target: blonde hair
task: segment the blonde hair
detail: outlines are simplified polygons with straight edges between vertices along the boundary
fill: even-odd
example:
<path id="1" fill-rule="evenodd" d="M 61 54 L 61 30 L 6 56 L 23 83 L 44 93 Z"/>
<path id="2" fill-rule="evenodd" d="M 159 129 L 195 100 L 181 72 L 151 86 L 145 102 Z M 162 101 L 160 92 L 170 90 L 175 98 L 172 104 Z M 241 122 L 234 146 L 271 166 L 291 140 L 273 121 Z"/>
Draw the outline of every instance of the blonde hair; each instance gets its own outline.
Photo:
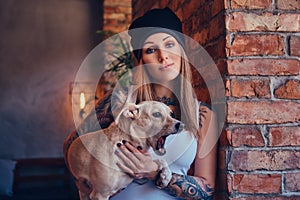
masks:
<path id="1" fill-rule="evenodd" d="M 196 99 L 194 91 L 191 84 L 191 71 L 190 64 L 187 58 L 187 55 L 180 44 L 181 50 L 181 77 L 180 75 L 176 78 L 180 85 L 178 93 L 178 99 L 181 110 L 181 121 L 185 124 L 185 128 L 193 133 L 196 138 L 200 140 L 200 133 L 198 128 L 200 123 L 197 116 L 199 111 L 195 110 L 196 106 Z M 143 66 L 142 60 L 141 58 L 139 64 L 135 67 L 137 67 L 136 73 L 134 75 L 134 79 L 139 87 L 140 86 L 137 90 L 138 90 L 137 95 L 137 100 L 140 101 L 151 100 L 155 100 L 154 91 L 152 87 L 153 84 L 148 84 L 150 83 L 150 79 L 149 75 Z"/>

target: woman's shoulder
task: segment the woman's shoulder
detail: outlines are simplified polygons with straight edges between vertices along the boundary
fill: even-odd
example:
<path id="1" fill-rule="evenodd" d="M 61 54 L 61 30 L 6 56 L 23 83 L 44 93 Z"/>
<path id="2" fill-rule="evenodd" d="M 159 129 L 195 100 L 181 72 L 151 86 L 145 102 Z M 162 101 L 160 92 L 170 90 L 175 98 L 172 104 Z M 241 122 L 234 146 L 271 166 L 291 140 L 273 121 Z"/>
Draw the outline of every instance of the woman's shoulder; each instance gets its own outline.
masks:
<path id="1" fill-rule="evenodd" d="M 199 109 L 200 123 L 201 127 L 205 127 L 209 125 L 212 122 L 216 121 L 216 115 L 214 109 L 208 104 L 203 102 L 199 102 Z"/>
<path id="2" fill-rule="evenodd" d="M 204 115 L 208 115 L 208 114 L 210 115 L 214 113 L 215 113 L 215 112 L 211 105 L 208 104 L 204 102 L 200 102 L 199 100 L 199 110 L 200 114 Z"/>

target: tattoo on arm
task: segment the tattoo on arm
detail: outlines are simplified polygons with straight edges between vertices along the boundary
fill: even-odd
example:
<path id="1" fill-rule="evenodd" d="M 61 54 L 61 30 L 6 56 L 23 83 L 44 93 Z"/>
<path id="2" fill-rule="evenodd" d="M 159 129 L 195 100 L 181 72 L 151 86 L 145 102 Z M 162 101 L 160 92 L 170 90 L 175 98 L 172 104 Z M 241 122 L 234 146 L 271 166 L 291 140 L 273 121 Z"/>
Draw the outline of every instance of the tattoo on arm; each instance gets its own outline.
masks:
<path id="1" fill-rule="evenodd" d="M 173 196 L 188 200 L 212 200 L 213 198 L 213 192 L 214 190 L 209 185 L 205 184 L 203 180 L 199 178 L 194 177 L 176 174 L 174 173 L 173 172 L 171 181 L 167 187 L 166 190 Z"/>

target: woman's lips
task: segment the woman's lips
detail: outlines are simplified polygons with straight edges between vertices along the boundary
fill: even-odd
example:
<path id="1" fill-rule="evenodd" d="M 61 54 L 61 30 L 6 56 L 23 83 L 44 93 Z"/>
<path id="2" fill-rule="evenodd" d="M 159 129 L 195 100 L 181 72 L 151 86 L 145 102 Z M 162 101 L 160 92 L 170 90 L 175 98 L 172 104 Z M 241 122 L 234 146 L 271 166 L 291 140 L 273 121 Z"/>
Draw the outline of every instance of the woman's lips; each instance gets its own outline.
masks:
<path id="1" fill-rule="evenodd" d="M 172 64 L 169 64 L 159 67 L 159 70 L 163 70 L 162 71 L 166 70 L 170 68 L 174 65 L 174 63 L 170 63 Z"/>

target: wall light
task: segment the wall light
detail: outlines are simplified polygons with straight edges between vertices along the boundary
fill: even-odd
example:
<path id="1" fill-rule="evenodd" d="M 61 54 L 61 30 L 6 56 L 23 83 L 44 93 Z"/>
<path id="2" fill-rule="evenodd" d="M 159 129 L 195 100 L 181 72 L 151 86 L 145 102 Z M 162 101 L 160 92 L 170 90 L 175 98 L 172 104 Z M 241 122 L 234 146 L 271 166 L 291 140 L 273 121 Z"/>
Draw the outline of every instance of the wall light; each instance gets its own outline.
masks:
<path id="1" fill-rule="evenodd" d="M 83 118 L 85 117 L 85 110 L 84 109 L 86 105 L 85 93 L 84 92 L 80 92 L 80 98 L 79 96 L 80 100 L 79 98 L 80 106 L 80 117 Z"/>
<path id="2" fill-rule="evenodd" d="M 72 107 L 73 117 L 75 124 L 80 124 L 90 113 L 95 107 L 95 92 L 93 88 L 95 84 L 94 83 L 86 82 L 71 82 L 70 85 L 69 93 L 70 93 Z"/>

